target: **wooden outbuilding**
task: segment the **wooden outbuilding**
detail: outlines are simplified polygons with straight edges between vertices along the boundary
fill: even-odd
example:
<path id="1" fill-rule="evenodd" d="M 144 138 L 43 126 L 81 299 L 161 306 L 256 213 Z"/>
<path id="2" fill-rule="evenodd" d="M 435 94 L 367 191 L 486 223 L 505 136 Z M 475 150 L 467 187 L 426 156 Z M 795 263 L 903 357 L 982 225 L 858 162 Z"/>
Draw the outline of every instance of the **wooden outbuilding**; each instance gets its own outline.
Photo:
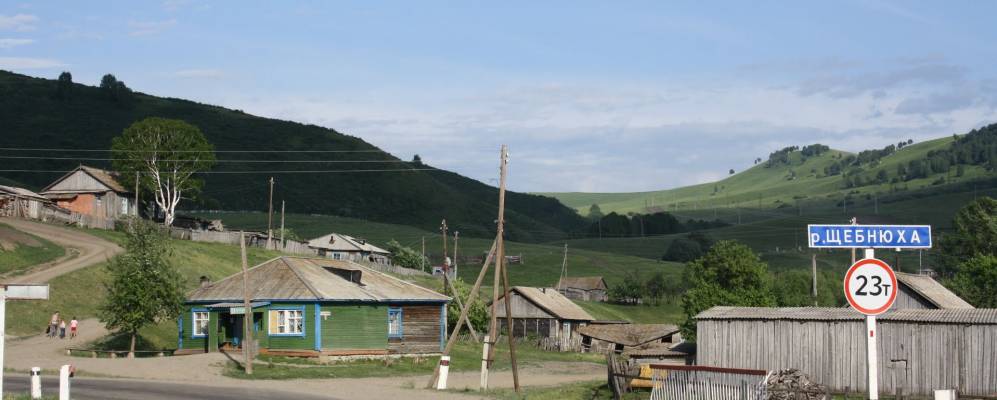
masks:
<path id="1" fill-rule="evenodd" d="M 786 308 L 714 307 L 697 315 L 696 363 L 700 365 L 722 367 L 773 370 L 796 368 L 835 392 L 851 391 L 862 392 L 867 390 L 866 346 L 867 334 L 865 316 L 849 308 Z M 993 396 L 997 391 L 997 309 L 899 309 L 889 311 L 877 317 L 877 343 L 880 393 L 893 393 L 899 388 L 907 395 L 930 396 L 937 389 L 956 389 L 961 396 Z"/>
<path id="2" fill-rule="evenodd" d="M 513 336 L 518 337 L 534 336 L 542 338 L 548 337 L 563 340 L 571 340 L 580 339 L 576 330 L 594 320 L 592 316 L 576 304 L 553 288 L 515 286 L 510 289 L 510 303 L 512 311 L 511 315 L 513 320 Z M 502 332 L 505 332 L 506 314 L 504 296 L 500 296 L 496 310 Z"/>
<path id="3" fill-rule="evenodd" d="M 622 353 L 628 350 L 644 349 L 681 342 L 681 337 L 677 325 L 663 324 L 593 324 L 578 328 L 578 332 L 582 339 L 582 346 L 585 351 L 605 353 L 609 352 Z"/>
<path id="4" fill-rule="evenodd" d="M 36 219 L 40 219 L 43 207 L 53 204 L 50 200 L 43 196 L 24 188 L 15 187 L 0 185 L 0 216 Z"/>
<path id="5" fill-rule="evenodd" d="M 558 291 L 570 299 L 589 301 L 607 301 L 608 297 L 608 287 L 602 276 L 592 276 L 590 277 L 562 277 L 559 281 L 556 287 Z"/>
<path id="6" fill-rule="evenodd" d="M 926 275 L 896 272 L 897 279 L 900 288 L 892 309 L 965 309 L 974 307 L 931 277 Z"/>
<path id="7" fill-rule="evenodd" d="M 133 193 L 118 182 L 116 173 L 86 166 L 79 166 L 43 189 L 40 194 L 53 201 L 59 206 L 81 215 L 104 219 L 115 219 L 121 216 L 132 215 L 137 215 L 138 210 Z"/>
<path id="8" fill-rule="evenodd" d="M 248 270 L 256 343 L 261 353 L 307 356 L 337 355 L 429 354 L 441 352 L 445 337 L 447 296 L 348 261 L 284 256 L 270 260 Z M 188 296 L 184 312 L 179 320 L 178 353 L 216 352 L 219 348 L 238 348 L 242 346 L 243 306 L 243 276 L 241 272 L 214 283 L 205 282 Z"/>
<path id="9" fill-rule="evenodd" d="M 373 245 L 366 240 L 342 234 L 334 233 L 328 234 L 308 241 L 308 247 L 316 250 L 319 256 L 337 260 L 345 260 L 359 262 L 366 262 L 387 265 L 391 265 L 391 255 L 389 251 Z"/>

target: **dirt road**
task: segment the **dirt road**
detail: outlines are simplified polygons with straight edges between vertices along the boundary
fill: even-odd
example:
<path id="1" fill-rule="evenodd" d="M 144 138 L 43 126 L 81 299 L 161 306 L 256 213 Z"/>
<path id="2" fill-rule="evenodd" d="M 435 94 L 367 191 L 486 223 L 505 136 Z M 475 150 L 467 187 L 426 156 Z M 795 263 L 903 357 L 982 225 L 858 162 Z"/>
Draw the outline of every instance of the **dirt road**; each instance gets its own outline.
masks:
<path id="1" fill-rule="evenodd" d="M 119 246 L 113 243 L 79 231 L 58 226 L 11 218 L 0 218 L 0 222 L 13 227 L 18 230 L 41 237 L 67 249 L 67 253 L 73 252 L 75 256 L 67 257 L 35 267 L 27 273 L 4 281 L 11 283 L 44 283 L 58 276 L 105 261 L 123 251 Z"/>

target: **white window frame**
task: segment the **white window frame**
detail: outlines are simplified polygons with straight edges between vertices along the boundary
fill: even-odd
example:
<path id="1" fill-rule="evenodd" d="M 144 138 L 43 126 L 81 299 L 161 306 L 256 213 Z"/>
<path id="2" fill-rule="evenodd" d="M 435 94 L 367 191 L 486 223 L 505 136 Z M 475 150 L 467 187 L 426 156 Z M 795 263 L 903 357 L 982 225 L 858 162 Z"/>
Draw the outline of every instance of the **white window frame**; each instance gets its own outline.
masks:
<path id="1" fill-rule="evenodd" d="M 194 310 L 192 313 L 192 317 L 191 321 L 192 325 L 192 338 L 200 338 L 207 337 L 210 323 L 210 312 L 206 310 Z"/>
<path id="2" fill-rule="evenodd" d="M 272 313 L 276 313 L 276 323 L 269 326 L 269 332 L 270 336 L 305 336 L 304 311 L 304 307 L 300 308 L 276 309 L 269 310 Z"/>
<path id="3" fill-rule="evenodd" d="M 404 333 L 403 320 L 403 312 L 402 308 L 395 308 L 393 307 L 388 309 L 388 338 L 402 338 Z M 397 318 L 393 321 L 392 318 L 393 316 Z M 396 322 L 395 325 L 391 322 Z"/>

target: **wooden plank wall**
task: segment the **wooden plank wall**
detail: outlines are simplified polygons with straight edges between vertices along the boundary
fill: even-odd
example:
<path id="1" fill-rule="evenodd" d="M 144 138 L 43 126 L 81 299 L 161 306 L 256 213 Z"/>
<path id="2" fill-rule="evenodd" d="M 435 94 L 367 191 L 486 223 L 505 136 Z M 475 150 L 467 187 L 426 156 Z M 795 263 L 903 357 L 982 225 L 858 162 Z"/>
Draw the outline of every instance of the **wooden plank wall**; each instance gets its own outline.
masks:
<path id="1" fill-rule="evenodd" d="M 697 323 L 697 365 L 773 370 L 798 368 L 833 391 L 866 390 L 865 320 L 845 321 L 728 320 L 704 320 Z M 898 386 L 906 386 L 905 393 L 928 396 L 936 389 L 958 389 L 963 396 L 993 396 L 997 391 L 997 325 L 976 325 L 879 321 L 878 357 L 880 361 L 879 376 L 881 393 L 893 393 Z M 890 360 L 907 360 L 905 371 L 903 363 Z"/>
<path id="2" fill-rule="evenodd" d="M 391 305 L 402 309 L 403 338 L 388 338 L 388 349 L 394 352 L 405 354 L 426 353 L 440 353 L 440 339 L 441 329 L 440 325 L 441 311 L 441 305 Z"/>

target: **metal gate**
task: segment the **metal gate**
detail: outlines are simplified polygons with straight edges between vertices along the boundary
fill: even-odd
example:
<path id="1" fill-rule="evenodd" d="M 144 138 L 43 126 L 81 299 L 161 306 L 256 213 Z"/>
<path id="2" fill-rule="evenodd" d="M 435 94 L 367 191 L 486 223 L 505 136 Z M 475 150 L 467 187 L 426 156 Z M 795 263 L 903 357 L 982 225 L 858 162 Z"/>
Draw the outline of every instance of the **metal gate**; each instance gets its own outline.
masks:
<path id="1" fill-rule="evenodd" d="M 761 370 L 755 370 L 700 366 L 654 364 L 650 366 L 652 370 L 652 383 L 651 400 L 712 400 L 716 399 L 745 400 L 765 400 L 767 396 L 767 388 L 766 383 L 771 372 Z"/>

